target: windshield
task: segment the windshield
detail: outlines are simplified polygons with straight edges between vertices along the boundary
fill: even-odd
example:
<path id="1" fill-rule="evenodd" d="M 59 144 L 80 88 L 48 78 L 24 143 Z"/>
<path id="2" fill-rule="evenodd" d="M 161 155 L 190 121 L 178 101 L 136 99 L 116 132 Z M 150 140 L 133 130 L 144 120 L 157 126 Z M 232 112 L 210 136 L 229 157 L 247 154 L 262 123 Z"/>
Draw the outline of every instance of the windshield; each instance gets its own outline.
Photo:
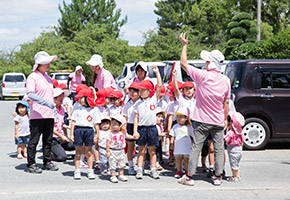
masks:
<path id="1" fill-rule="evenodd" d="M 3 81 L 8 82 L 24 82 L 25 80 L 23 75 L 6 75 L 5 78 L 5 80 Z"/>
<path id="2" fill-rule="evenodd" d="M 55 79 L 58 80 L 68 80 L 68 76 L 70 75 L 67 74 L 57 74 L 59 75 L 55 75 Z"/>
<path id="3" fill-rule="evenodd" d="M 240 63 L 232 63 L 228 64 L 226 68 L 225 75 L 229 77 L 231 86 L 231 89 L 234 89 L 239 88 L 239 87 L 241 83 L 242 68 L 242 64 Z"/>

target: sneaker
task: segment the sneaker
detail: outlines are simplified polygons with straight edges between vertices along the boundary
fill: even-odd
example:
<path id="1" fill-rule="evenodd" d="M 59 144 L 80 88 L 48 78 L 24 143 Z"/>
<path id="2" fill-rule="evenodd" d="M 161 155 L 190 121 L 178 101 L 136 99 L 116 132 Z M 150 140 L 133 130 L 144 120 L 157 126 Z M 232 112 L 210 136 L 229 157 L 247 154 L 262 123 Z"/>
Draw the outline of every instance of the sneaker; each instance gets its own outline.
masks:
<path id="1" fill-rule="evenodd" d="M 103 176 L 109 175 L 109 171 L 107 170 L 103 170 L 101 173 L 101 175 L 105 175 Z"/>
<path id="2" fill-rule="evenodd" d="M 93 169 L 88 169 L 87 175 L 89 180 L 91 180 L 95 179 L 95 175 Z"/>
<path id="3" fill-rule="evenodd" d="M 31 173 L 38 174 L 42 173 L 42 169 L 37 166 L 36 164 L 33 164 L 28 167 L 27 168 L 27 172 Z"/>
<path id="4" fill-rule="evenodd" d="M 167 164 L 172 167 L 175 166 L 175 159 L 173 159 Z"/>
<path id="5" fill-rule="evenodd" d="M 201 171 L 203 172 L 207 172 L 208 170 L 206 166 L 205 165 L 203 166 L 202 167 Z"/>
<path id="6" fill-rule="evenodd" d="M 159 179 L 160 178 L 158 173 L 156 169 L 152 170 L 151 169 L 150 176 L 154 179 Z"/>
<path id="7" fill-rule="evenodd" d="M 181 178 L 182 174 L 182 172 L 181 171 L 177 171 L 175 175 L 174 174 L 174 178 Z"/>
<path id="8" fill-rule="evenodd" d="M 213 168 L 209 168 L 207 176 L 207 178 L 212 178 L 214 176 L 214 172 Z"/>
<path id="9" fill-rule="evenodd" d="M 23 159 L 23 158 L 22 154 L 18 154 L 17 157 L 17 159 Z"/>
<path id="10" fill-rule="evenodd" d="M 45 164 L 44 163 L 43 170 L 56 171 L 59 169 L 56 165 L 51 162 L 49 162 Z"/>
<path id="11" fill-rule="evenodd" d="M 88 168 L 88 164 L 85 159 L 81 159 L 83 160 L 80 160 L 80 168 Z"/>
<path id="12" fill-rule="evenodd" d="M 99 169 L 100 171 L 99 163 L 95 163 L 94 165 L 94 169 L 98 171 Z"/>
<path id="13" fill-rule="evenodd" d="M 159 171 L 163 170 L 163 167 L 158 163 L 160 162 L 157 162 L 156 167 L 157 170 Z"/>
<path id="14" fill-rule="evenodd" d="M 76 180 L 80 180 L 81 178 L 81 173 L 80 169 L 75 169 L 74 174 L 74 179 Z"/>
<path id="15" fill-rule="evenodd" d="M 178 183 L 186 185 L 193 186 L 194 184 L 194 179 L 190 178 L 186 175 L 183 175 L 179 180 L 178 178 Z"/>
<path id="16" fill-rule="evenodd" d="M 213 179 L 213 184 L 217 186 L 220 186 L 222 183 L 222 176 L 216 176 L 214 175 L 212 179 Z"/>
<path id="17" fill-rule="evenodd" d="M 130 167 L 128 170 L 128 174 L 131 175 L 136 175 L 136 173 L 134 169 L 134 167 Z"/>
<path id="18" fill-rule="evenodd" d="M 27 153 L 24 153 L 23 156 L 25 158 L 27 158 Z"/>
<path id="19" fill-rule="evenodd" d="M 169 150 L 168 149 L 165 153 L 166 156 L 170 156 Z"/>
<path id="20" fill-rule="evenodd" d="M 114 183 L 118 183 L 118 180 L 116 176 L 111 176 L 110 179 L 111 182 Z"/>
<path id="21" fill-rule="evenodd" d="M 240 181 L 240 177 L 234 177 L 232 176 L 225 179 L 229 182 L 239 182 Z"/>
<path id="22" fill-rule="evenodd" d="M 135 177 L 137 178 L 135 179 L 142 179 L 143 177 L 142 169 L 137 169 L 137 172 Z"/>
<path id="23" fill-rule="evenodd" d="M 118 178 L 118 180 L 125 182 L 129 179 L 127 177 L 123 175 L 119 175 Z"/>

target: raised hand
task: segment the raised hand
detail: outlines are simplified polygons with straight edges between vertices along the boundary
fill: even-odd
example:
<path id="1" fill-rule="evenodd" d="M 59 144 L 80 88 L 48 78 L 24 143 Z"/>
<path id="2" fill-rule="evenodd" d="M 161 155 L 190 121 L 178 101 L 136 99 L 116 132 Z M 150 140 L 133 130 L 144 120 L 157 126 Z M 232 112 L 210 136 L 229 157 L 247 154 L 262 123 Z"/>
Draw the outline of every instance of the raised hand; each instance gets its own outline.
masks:
<path id="1" fill-rule="evenodd" d="M 158 73 L 159 71 L 158 67 L 157 66 L 153 66 L 152 69 L 154 73 Z"/>
<path id="2" fill-rule="evenodd" d="M 185 37 L 186 33 L 181 33 L 179 37 L 179 39 L 183 46 L 187 45 L 188 43 L 188 37 L 189 36 Z"/>

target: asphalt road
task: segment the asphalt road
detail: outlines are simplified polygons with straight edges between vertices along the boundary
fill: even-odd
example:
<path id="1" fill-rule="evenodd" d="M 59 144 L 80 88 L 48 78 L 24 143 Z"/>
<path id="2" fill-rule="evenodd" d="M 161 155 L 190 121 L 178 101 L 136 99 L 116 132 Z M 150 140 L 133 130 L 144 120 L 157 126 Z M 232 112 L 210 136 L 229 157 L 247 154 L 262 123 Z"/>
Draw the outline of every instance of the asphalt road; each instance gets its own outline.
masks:
<path id="1" fill-rule="evenodd" d="M 195 178 L 195 186 L 191 187 L 178 184 L 177 179 L 173 178 L 173 169 L 165 165 L 166 170 L 161 171 L 161 178 L 155 181 L 145 174 L 143 180 L 136 180 L 134 176 L 130 176 L 128 182 L 114 184 L 109 181 L 109 176 L 104 177 L 97 174 L 96 180 L 88 180 L 84 172 L 81 181 L 75 181 L 73 178 L 74 164 L 73 160 L 57 164 L 60 169 L 56 172 L 45 171 L 38 175 L 26 173 L 26 159 L 18 160 L 16 157 L 16 147 L 14 143 L 13 118 L 11 114 L 15 107 L 16 101 L 0 101 L 0 172 L 0 200 L 57 199 L 57 200 L 68 199 L 117 199 L 214 199 L 290 199 L 290 141 L 283 140 L 272 142 L 263 151 L 244 151 L 241 163 L 241 169 L 242 181 L 237 183 L 231 183 L 224 181 L 221 186 L 213 186 L 210 180 L 206 178 L 206 174 L 199 173 Z M 38 145 L 37 162 L 42 167 L 42 161 L 41 144 Z M 226 161 L 226 173 L 230 175 L 229 163 Z"/>

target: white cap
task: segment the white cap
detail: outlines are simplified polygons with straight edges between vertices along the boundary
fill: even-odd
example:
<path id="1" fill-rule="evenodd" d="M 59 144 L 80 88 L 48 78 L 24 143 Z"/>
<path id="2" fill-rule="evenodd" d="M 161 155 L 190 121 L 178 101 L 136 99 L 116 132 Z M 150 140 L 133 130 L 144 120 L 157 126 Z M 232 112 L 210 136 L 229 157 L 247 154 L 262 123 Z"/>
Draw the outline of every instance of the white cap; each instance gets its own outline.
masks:
<path id="1" fill-rule="evenodd" d="M 165 111 L 160 107 L 158 106 L 156 110 L 156 114 L 161 113 L 164 115 L 165 115 Z"/>
<path id="2" fill-rule="evenodd" d="M 79 66 L 76 66 L 75 72 L 79 70 L 83 70 L 82 66 L 78 65 Z"/>
<path id="3" fill-rule="evenodd" d="M 54 98 L 59 96 L 64 93 L 64 97 L 65 97 L 69 96 L 70 92 L 71 91 L 65 90 L 60 89 L 62 88 L 54 88 L 53 91 L 53 96 Z"/>
<path id="4" fill-rule="evenodd" d="M 139 65 L 146 73 L 147 71 L 147 66 L 145 62 L 141 61 L 139 62 L 138 62 L 135 68 L 135 73 L 137 68 Z"/>
<path id="5" fill-rule="evenodd" d="M 37 68 L 39 64 L 47 64 L 53 62 L 57 60 L 57 56 L 56 55 L 50 56 L 47 52 L 43 51 L 41 51 L 37 53 L 34 57 L 35 63 L 33 67 L 33 71 L 35 71 Z"/>
<path id="6" fill-rule="evenodd" d="M 106 115 L 102 115 L 101 118 L 101 122 L 103 120 L 107 120 L 111 121 L 111 120 L 110 116 Z"/>
<path id="7" fill-rule="evenodd" d="M 103 67 L 102 57 L 100 55 L 96 54 L 94 54 L 89 61 L 86 62 L 86 65 L 95 66 L 100 66 L 102 69 Z"/>
<path id="8" fill-rule="evenodd" d="M 205 50 L 202 50 L 200 54 L 201 58 L 206 61 L 210 61 L 210 63 L 208 67 L 210 69 L 214 69 L 221 70 L 221 65 L 222 67 L 225 58 L 223 54 L 218 50 L 214 50 L 210 52 Z"/>
<path id="9" fill-rule="evenodd" d="M 126 123 L 126 120 L 124 116 L 120 114 L 115 114 L 117 115 L 111 116 L 111 119 L 114 119 L 120 122 L 122 125 L 123 127 Z"/>

